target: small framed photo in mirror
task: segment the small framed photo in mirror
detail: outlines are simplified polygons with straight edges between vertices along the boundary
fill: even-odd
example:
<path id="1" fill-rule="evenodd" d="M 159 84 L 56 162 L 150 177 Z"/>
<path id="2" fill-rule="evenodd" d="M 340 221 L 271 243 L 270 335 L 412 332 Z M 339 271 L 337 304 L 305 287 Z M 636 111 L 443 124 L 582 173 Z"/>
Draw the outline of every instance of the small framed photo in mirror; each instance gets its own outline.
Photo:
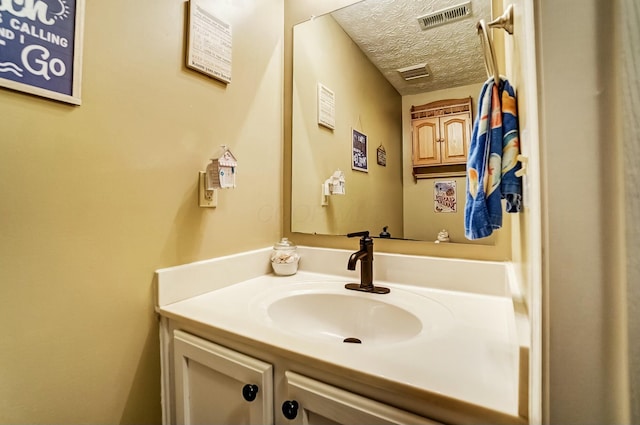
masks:
<path id="1" fill-rule="evenodd" d="M 365 172 L 368 172 L 367 151 L 367 145 L 368 143 L 367 136 L 358 130 L 352 129 L 352 169 Z"/>
<path id="2" fill-rule="evenodd" d="M 456 180 L 452 180 L 448 181 L 434 181 L 434 212 L 439 213 L 453 213 L 457 212 L 457 205 Z"/>
<path id="3" fill-rule="evenodd" d="M 334 92 L 319 82 L 317 90 L 318 92 L 318 104 L 317 108 L 318 112 L 318 124 L 330 129 L 335 130 L 335 96 Z"/>
<path id="4" fill-rule="evenodd" d="M 377 148 L 377 164 L 382 166 L 386 166 L 386 152 L 385 148 L 381 145 Z"/>

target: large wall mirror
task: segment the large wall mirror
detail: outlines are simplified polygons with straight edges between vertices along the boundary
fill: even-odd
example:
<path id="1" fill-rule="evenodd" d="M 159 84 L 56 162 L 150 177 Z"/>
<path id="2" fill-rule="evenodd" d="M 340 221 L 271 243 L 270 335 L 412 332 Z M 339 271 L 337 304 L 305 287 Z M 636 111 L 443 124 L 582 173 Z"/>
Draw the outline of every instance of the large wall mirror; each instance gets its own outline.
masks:
<path id="1" fill-rule="evenodd" d="M 320 235 L 342 235 L 365 229 L 377 237 L 385 227 L 392 238 L 433 242 L 442 228 L 447 230 L 452 242 L 494 245 L 496 236 L 471 242 L 464 237 L 464 210 L 466 191 L 464 172 L 446 170 L 429 178 L 414 178 L 412 163 L 411 107 L 445 99 L 472 98 L 472 119 L 476 113 L 476 100 L 486 76 L 482 52 L 475 27 L 478 19 L 491 19 L 491 0 L 452 1 L 448 0 L 365 0 L 295 25 L 293 31 L 291 232 Z M 442 24 L 435 17 L 423 21 L 437 24 L 423 29 L 417 18 L 461 4 L 469 8 L 471 15 Z M 448 184 L 455 190 L 456 207 L 437 211 L 435 192 Z M 416 76 L 405 79 L 398 70 L 417 67 Z"/>

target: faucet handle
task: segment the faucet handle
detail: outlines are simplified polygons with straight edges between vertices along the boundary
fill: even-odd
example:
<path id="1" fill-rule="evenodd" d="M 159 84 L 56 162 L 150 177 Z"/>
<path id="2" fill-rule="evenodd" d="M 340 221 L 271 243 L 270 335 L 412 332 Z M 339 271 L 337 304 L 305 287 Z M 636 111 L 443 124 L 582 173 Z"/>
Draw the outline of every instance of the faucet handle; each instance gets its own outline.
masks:
<path id="1" fill-rule="evenodd" d="M 369 231 L 362 231 L 358 232 L 348 233 L 347 236 L 349 238 L 361 236 L 365 239 L 369 237 Z"/>
<path id="2" fill-rule="evenodd" d="M 361 236 L 360 243 L 360 249 L 365 249 L 365 248 L 373 245 L 373 240 L 369 235 L 369 231 L 359 231 L 361 232 L 356 232 L 347 234 L 347 237 L 351 238 L 354 237 Z"/>

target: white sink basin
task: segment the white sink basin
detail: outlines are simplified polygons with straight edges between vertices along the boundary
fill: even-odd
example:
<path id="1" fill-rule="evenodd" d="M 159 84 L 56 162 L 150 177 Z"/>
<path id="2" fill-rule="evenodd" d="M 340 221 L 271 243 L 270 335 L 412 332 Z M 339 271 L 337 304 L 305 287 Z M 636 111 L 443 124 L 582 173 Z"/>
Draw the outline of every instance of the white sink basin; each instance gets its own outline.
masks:
<path id="1" fill-rule="evenodd" d="M 273 327 L 302 338 L 328 342 L 374 344 L 391 344 L 409 340 L 423 333 L 434 334 L 448 326 L 453 316 L 449 310 L 441 304 L 429 298 L 398 289 L 392 289 L 391 294 L 371 294 L 344 289 L 344 283 L 330 283 L 314 284 L 310 283 L 298 284 L 287 291 L 280 291 L 260 301 L 263 311 Z"/>

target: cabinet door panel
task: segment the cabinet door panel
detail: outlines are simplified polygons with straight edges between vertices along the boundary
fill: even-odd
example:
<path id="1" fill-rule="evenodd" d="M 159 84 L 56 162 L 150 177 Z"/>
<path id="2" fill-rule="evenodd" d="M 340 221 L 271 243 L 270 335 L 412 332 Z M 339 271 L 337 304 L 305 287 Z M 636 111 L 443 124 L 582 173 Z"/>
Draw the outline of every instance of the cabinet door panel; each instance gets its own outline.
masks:
<path id="1" fill-rule="evenodd" d="M 297 416 L 288 423 L 302 425 L 369 424 L 370 425 L 411 424 L 435 425 L 439 423 L 358 395 L 287 370 L 285 376 L 289 399 L 298 401 L 299 407 Z"/>
<path id="2" fill-rule="evenodd" d="M 467 114 L 461 114 L 441 118 L 443 134 L 443 148 L 442 163 L 466 163 L 467 158 L 468 146 L 471 137 L 470 130 L 470 116 Z"/>
<path id="3" fill-rule="evenodd" d="M 200 363 L 193 359 L 189 359 L 188 370 L 188 376 L 186 392 L 189 396 L 187 403 L 184 423 L 201 424 L 251 424 L 249 410 L 239 397 L 238 385 L 236 380 L 207 366 Z"/>
<path id="4" fill-rule="evenodd" d="M 440 163 L 440 132 L 439 123 L 437 118 L 427 118 L 412 122 L 413 130 L 413 166 L 436 164 Z"/>
<path id="5" fill-rule="evenodd" d="M 175 330 L 173 339 L 176 405 L 176 419 L 178 424 L 273 424 L 273 374 L 271 365 L 256 359 L 218 345 L 178 330 Z M 248 384 L 257 385 L 258 391 L 253 401 L 247 401 L 243 396 L 243 387 Z"/>

